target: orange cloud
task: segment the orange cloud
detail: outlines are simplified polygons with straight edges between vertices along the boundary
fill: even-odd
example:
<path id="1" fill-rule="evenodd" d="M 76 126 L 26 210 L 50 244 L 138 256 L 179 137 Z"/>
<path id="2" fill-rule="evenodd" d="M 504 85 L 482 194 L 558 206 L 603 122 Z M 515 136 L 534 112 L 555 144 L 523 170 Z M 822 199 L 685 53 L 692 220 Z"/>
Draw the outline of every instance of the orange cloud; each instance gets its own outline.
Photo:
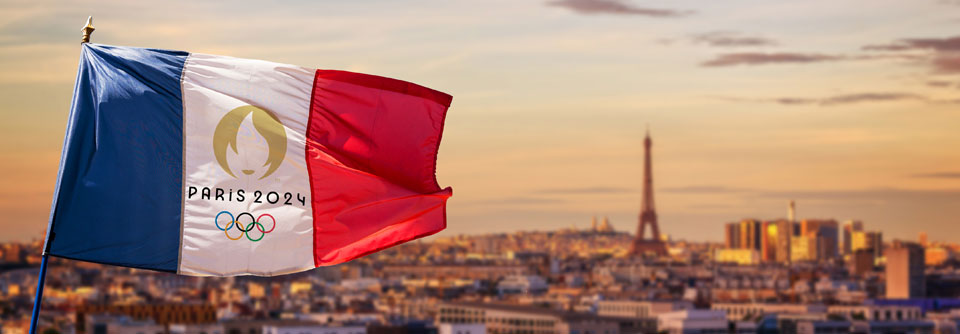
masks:
<path id="1" fill-rule="evenodd" d="M 732 98 L 722 98 L 726 100 L 741 102 L 766 102 L 784 105 L 808 105 L 833 106 L 873 102 L 890 102 L 915 101 L 945 103 L 956 103 L 953 101 L 948 101 L 934 100 L 926 96 L 912 93 L 896 92 L 867 92 L 863 93 L 857 93 L 845 94 L 822 97 L 788 97 L 766 98 L 754 99 Z"/>
<path id="2" fill-rule="evenodd" d="M 960 36 L 943 38 L 914 38 L 902 39 L 892 43 L 867 45 L 861 49 L 871 51 L 916 51 L 916 50 L 933 52 L 929 59 L 930 65 L 935 73 L 960 73 Z"/>
<path id="3" fill-rule="evenodd" d="M 759 53 L 747 52 L 745 53 L 733 53 L 723 54 L 711 60 L 701 63 L 701 66 L 708 67 L 720 67 L 742 65 L 758 65 L 784 63 L 811 63 L 833 61 L 845 59 L 843 56 L 809 53 Z"/>
<path id="4" fill-rule="evenodd" d="M 691 36 L 691 41 L 695 43 L 704 44 L 717 47 L 730 47 L 753 46 L 768 46 L 777 44 L 774 40 L 762 37 L 746 36 L 733 32 L 715 31 L 706 33 L 698 34 Z"/>
<path id="5" fill-rule="evenodd" d="M 603 14 L 626 15 L 635 15 L 655 17 L 677 17 L 691 15 L 693 11 L 686 11 L 667 9 L 648 8 L 638 7 L 619 0 L 555 0 L 547 3 L 546 5 L 566 8 L 581 14 Z"/>

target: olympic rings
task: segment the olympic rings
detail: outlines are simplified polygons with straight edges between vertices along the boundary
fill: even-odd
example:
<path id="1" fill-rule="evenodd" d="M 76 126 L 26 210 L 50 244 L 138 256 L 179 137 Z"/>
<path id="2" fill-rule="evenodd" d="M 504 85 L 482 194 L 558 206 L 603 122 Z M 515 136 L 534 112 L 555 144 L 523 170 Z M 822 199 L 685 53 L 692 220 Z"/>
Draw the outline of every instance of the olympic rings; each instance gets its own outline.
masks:
<path id="1" fill-rule="evenodd" d="M 216 215 L 215 220 L 216 227 L 221 230 L 231 229 L 233 225 L 236 220 L 232 214 L 233 213 L 231 213 L 227 211 L 221 211 Z M 230 217 L 230 223 L 226 226 L 228 227 L 224 228 L 220 227 L 219 222 L 219 217 L 223 214 L 228 214 Z"/>
<path id="2" fill-rule="evenodd" d="M 263 229 L 263 225 L 259 224 L 258 223 L 259 229 L 262 233 L 269 233 L 273 231 L 276 226 L 276 221 L 274 217 L 272 215 L 268 214 L 263 214 L 258 217 L 256 221 L 259 223 L 260 219 L 266 216 L 272 219 L 273 224 L 270 230 L 264 231 Z"/>
<path id="3" fill-rule="evenodd" d="M 241 218 L 245 215 L 250 217 L 251 221 L 254 222 L 256 221 L 253 216 L 253 215 L 247 212 L 243 212 L 237 216 L 237 228 L 243 232 L 248 232 L 252 230 L 253 226 L 249 226 L 249 228 L 245 229 L 243 229 L 243 225 L 240 221 L 240 217 Z"/>
<path id="4" fill-rule="evenodd" d="M 229 230 L 227 229 L 228 230 L 224 230 L 224 232 L 227 238 L 231 240 L 238 240 L 243 237 L 244 233 L 243 232 L 235 238 L 231 237 L 229 234 Z M 238 222 L 236 225 L 240 225 Z"/>
<path id="5" fill-rule="evenodd" d="M 262 214 L 256 218 L 250 212 L 243 212 L 236 216 L 227 211 L 220 211 L 215 217 L 215 225 L 219 230 L 223 231 L 226 237 L 230 240 L 239 240 L 245 236 L 249 240 L 253 242 L 260 241 L 267 234 L 273 231 L 276 227 L 276 218 L 269 214 Z M 219 217 L 224 214 L 227 214 L 230 218 L 230 222 L 223 228 L 219 223 Z M 272 222 L 272 227 L 267 231 L 261 221 L 265 217 L 269 217 Z M 229 232 L 234 227 L 241 232 L 235 237 L 230 236 Z M 253 238 L 250 233 L 255 228 L 262 234 L 257 238 Z M 243 216 L 248 216 L 251 221 L 246 223 L 240 221 Z"/>
<path id="6" fill-rule="evenodd" d="M 258 229 L 262 231 L 262 225 L 258 222 L 251 222 L 248 226 L 248 231 L 253 229 L 252 228 L 255 226 L 259 226 L 259 228 Z M 267 233 L 262 233 L 260 237 L 256 239 L 254 239 L 250 237 L 250 233 L 246 233 L 247 238 L 251 241 L 255 242 L 261 240 L 266 234 Z"/>

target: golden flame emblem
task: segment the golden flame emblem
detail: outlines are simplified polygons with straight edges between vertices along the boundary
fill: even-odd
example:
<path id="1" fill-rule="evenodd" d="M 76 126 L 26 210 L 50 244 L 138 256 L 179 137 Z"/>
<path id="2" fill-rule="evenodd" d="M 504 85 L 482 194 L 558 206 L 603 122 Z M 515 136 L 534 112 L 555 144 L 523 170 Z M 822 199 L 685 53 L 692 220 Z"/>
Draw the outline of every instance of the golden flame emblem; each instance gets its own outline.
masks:
<path id="1" fill-rule="evenodd" d="M 214 154 L 218 163 L 224 171 L 235 178 L 237 177 L 230 168 L 227 157 L 227 151 L 228 145 L 235 154 L 239 154 L 237 147 L 237 137 L 242 122 L 247 116 L 252 114 L 252 120 L 254 128 L 266 141 L 269 152 L 263 167 L 269 166 L 266 172 L 258 179 L 263 179 L 270 175 L 278 169 L 285 157 L 287 142 L 285 129 L 276 115 L 264 109 L 250 105 L 246 105 L 234 109 L 224 115 L 216 127 L 213 137 L 213 146 Z M 244 174 L 253 174 L 254 170 L 243 170 Z"/>

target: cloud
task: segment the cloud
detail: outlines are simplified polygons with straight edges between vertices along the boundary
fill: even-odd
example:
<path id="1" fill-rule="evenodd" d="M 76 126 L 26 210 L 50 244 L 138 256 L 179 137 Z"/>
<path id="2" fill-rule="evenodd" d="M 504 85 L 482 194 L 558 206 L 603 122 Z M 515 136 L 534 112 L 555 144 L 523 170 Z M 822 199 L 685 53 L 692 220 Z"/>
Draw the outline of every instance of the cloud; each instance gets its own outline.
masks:
<path id="1" fill-rule="evenodd" d="M 960 55 L 955 56 L 940 56 L 934 59 L 932 63 L 934 70 L 939 73 L 960 73 Z"/>
<path id="2" fill-rule="evenodd" d="M 867 45 L 862 48 L 863 50 L 872 51 L 897 52 L 902 51 L 931 51 L 933 54 L 926 57 L 921 57 L 920 59 L 929 61 L 929 64 L 935 73 L 960 73 L 960 36 L 943 38 L 915 38 L 901 39 L 892 43 L 882 44 Z"/>
<path id="3" fill-rule="evenodd" d="M 680 17 L 690 15 L 694 11 L 686 11 L 667 9 L 637 7 L 622 0 L 555 0 L 547 2 L 547 5 L 566 8 L 577 13 L 590 15 L 599 14 L 624 15 L 634 15 L 654 17 Z"/>
<path id="4" fill-rule="evenodd" d="M 636 192 L 637 189 L 618 187 L 583 187 L 579 188 L 559 188 L 541 189 L 535 192 L 539 193 L 560 194 L 614 194 Z"/>
<path id="5" fill-rule="evenodd" d="M 901 189 L 897 188 L 874 188 L 872 189 L 847 189 L 825 190 L 799 191 L 759 191 L 751 195 L 770 198 L 798 199 L 875 199 L 891 201 L 904 198 L 922 199 L 923 198 L 934 198 L 942 200 L 952 200 L 960 199 L 960 189 L 926 190 Z"/>
<path id="6" fill-rule="evenodd" d="M 512 197 L 508 197 L 468 202 L 469 204 L 488 205 L 526 205 L 549 204 L 559 204 L 567 202 L 561 199 L 537 197 L 519 196 L 514 196 Z"/>
<path id="7" fill-rule="evenodd" d="M 842 198 L 872 198 L 904 196 L 927 197 L 955 197 L 960 196 L 960 189 L 932 189 L 928 190 L 920 189 L 884 188 L 852 189 L 799 190 L 784 190 L 741 188 L 721 186 L 695 186 L 691 187 L 669 188 L 662 190 L 666 192 L 699 193 L 712 194 L 734 193 L 749 197 L 753 197 L 797 199 L 803 198 L 810 199 L 815 198 L 819 199 Z M 940 173 L 915 174 L 911 176 L 918 177 L 960 178 L 960 172 L 944 172 Z"/>
<path id="8" fill-rule="evenodd" d="M 701 63 L 701 66 L 708 67 L 721 67 L 743 65 L 758 65 L 788 63 L 814 63 L 841 60 L 846 58 L 842 56 L 808 53 L 763 53 L 745 52 L 743 53 L 732 53 L 722 54 L 711 60 Z"/>
<path id="9" fill-rule="evenodd" d="M 954 86 L 954 83 L 950 81 L 940 80 L 930 80 L 925 83 L 927 86 L 941 88 L 946 88 Z"/>
<path id="10" fill-rule="evenodd" d="M 926 97 L 920 95 L 909 93 L 858 93 L 854 94 L 848 94 L 832 96 L 813 101 L 824 106 L 858 103 L 865 102 L 884 102 L 910 100 L 926 100 Z"/>
<path id="11" fill-rule="evenodd" d="M 864 50 L 873 51 L 895 51 L 918 50 L 932 50 L 942 52 L 947 52 L 960 51 L 960 36 L 945 38 L 916 38 L 902 39 L 893 43 L 869 45 L 863 47 Z"/>
<path id="12" fill-rule="evenodd" d="M 719 186 L 690 186 L 686 187 L 675 187 L 662 189 L 661 191 L 667 193 L 696 194 L 712 194 L 735 193 L 741 193 L 754 191 L 750 189 Z"/>
<path id="13" fill-rule="evenodd" d="M 744 36 L 736 32 L 714 31 L 691 36 L 690 39 L 693 43 L 704 44 L 716 47 L 732 47 L 755 46 L 768 46 L 777 44 L 774 40 L 760 37 L 748 36 Z"/>
<path id="14" fill-rule="evenodd" d="M 941 103 L 954 103 L 953 101 L 933 100 L 925 96 L 913 93 L 897 92 L 867 92 L 863 93 L 859 93 L 843 94 L 816 98 L 804 97 L 787 97 L 765 98 L 752 99 L 740 98 L 721 97 L 721 99 L 737 102 L 760 102 L 775 103 L 785 105 L 806 105 L 833 106 L 871 102 L 889 102 L 912 101 L 932 102 Z"/>
<path id="15" fill-rule="evenodd" d="M 913 177 L 920 178 L 927 178 L 950 179 L 960 179 L 960 172 L 936 172 L 932 173 L 924 173 L 910 175 Z"/>

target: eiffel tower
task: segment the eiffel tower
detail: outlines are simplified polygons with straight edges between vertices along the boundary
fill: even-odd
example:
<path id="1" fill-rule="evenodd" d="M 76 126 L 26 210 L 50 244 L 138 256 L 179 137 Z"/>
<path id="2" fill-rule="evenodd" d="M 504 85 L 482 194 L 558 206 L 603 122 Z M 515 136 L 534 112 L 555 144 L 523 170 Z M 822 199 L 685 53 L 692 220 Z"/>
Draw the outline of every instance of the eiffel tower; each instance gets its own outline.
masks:
<path id="1" fill-rule="evenodd" d="M 654 254 L 660 256 L 667 255 L 666 246 L 660 236 L 657 217 L 654 204 L 651 151 L 652 143 L 648 129 L 644 142 L 645 150 L 644 169 L 643 198 L 639 220 L 637 235 L 632 244 L 629 254 L 634 257 L 650 254 Z M 647 225 L 649 225 L 651 232 L 650 239 L 645 239 L 644 236 Z"/>

